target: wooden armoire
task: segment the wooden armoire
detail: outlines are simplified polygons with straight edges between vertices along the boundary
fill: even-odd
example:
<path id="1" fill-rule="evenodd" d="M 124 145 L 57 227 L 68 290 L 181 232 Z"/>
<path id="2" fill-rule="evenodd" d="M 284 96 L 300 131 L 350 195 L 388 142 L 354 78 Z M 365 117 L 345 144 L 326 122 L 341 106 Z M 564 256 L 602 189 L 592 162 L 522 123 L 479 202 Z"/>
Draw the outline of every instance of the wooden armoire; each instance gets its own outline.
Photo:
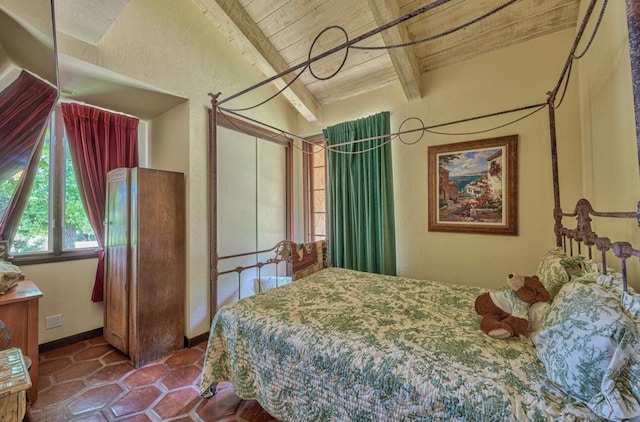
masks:
<path id="1" fill-rule="evenodd" d="M 105 276 L 104 295 L 105 315 L 103 336 L 109 343 L 130 357 L 133 364 L 138 367 L 182 348 L 184 343 L 185 307 L 185 176 L 181 173 L 142 168 L 120 168 L 108 172 L 106 191 L 105 236 Z"/>

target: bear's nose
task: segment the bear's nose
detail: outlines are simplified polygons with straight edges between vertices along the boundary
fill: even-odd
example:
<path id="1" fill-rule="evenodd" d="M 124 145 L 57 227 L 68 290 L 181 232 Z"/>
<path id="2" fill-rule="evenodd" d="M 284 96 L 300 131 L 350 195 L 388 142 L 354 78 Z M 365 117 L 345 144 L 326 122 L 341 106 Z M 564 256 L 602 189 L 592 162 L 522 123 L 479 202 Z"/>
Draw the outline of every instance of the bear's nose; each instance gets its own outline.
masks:
<path id="1" fill-rule="evenodd" d="M 513 278 L 514 274 L 513 273 L 509 273 L 511 274 L 508 274 L 508 278 L 510 279 Z"/>

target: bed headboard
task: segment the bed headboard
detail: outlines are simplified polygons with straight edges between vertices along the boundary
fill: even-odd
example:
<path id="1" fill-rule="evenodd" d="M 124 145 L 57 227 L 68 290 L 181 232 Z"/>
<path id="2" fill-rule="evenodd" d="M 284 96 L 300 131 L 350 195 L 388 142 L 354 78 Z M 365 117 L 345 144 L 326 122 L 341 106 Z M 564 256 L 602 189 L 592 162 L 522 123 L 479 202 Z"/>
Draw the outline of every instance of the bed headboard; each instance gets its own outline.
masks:
<path id="1" fill-rule="evenodd" d="M 262 270 L 270 267 L 275 268 L 275 276 L 290 276 L 292 280 L 297 280 L 331 265 L 329 257 L 327 240 L 303 243 L 298 243 L 283 239 L 271 248 L 218 257 L 218 277 L 227 274 L 236 273 L 238 277 L 238 299 L 241 298 L 242 273 L 251 269 L 257 269 L 257 279 L 261 278 Z M 238 266 L 224 270 L 224 262 L 243 257 L 255 257 L 255 263 Z M 282 275 L 277 272 L 280 263 L 286 263 L 286 269 Z"/>
<path id="2" fill-rule="evenodd" d="M 569 255 L 579 254 L 593 258 L 593 247 L 601 253 L 603 272 L 607 274 L 607 252 L 612 251 L 614 255 L 620 259 L 624 290 L 627 291 L 627 259 L 633 256 L 640 258 L 640 250 L 634 248 L 628 241 L 613 241 L 608 237 L 600 236 L 593 231 L 591 225 L 592 217 L 635 218 L 640 226 L 640 201 L 636 212 L 601 212 L 595 211 L 587 199 L 579 199 L 572 213 L 564 213 L 560 210 L 556 210 L 554 217 L 556 222 L 554 229 L 556 236 L 557 246 L 561 246 Z M 576 217 L 576 228 L 568 228 L 563 225 L 563 217 Z M 574 242 L 577 246 L 574 252 Z"/>
<path id="3" fill-rule="evenodd" d="M 290 261 L 292 265 L 292 279 L 296 280 L 311 274 L 329 266 L 330 263 L 327 240 L 304 243 L 295 243 L 291 242 L 291 250 Z"/>

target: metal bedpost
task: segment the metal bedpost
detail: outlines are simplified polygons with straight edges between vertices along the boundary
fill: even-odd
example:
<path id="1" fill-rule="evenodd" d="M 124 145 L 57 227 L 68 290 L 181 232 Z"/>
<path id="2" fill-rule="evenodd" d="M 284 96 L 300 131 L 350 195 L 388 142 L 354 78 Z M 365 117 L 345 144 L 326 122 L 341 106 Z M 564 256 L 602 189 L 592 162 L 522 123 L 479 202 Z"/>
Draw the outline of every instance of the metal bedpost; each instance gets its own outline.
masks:
<path id="1" fill-rule="evenodd" d="M 630 57 L 631 62 L 632 78 L 636 127 L 636 137 L 638 152 L 638 161 L 640 166 L 640 0 L 626 0 L 627 21 L 629 37 Z"/>
<path id="2" fill-rule="evenodd" d="M 562 226 L 562 212 L 560 199 L 559 175 L 557 153 L 557 138 L 556 131 L 555 110 L 553 104 L 553 96 L 550 95 L 548 106 L 549 120 L 550 138 L 553 185 L 554 203 L 553 216 L 555 221 L 554 226 L 554 231 L 556 238 L 556 244 L 558 247 L 562 246 L 562 235 L 559 233 Z"/>
<path id="3" fill-rule="evenodd" d="M 210 93 L 212 106 L 209 117 L 209 153 L 208 157 L 209 165 L 209 196 L 208 200 L 209 204 L 209 254 L 210 276 L 210 322 L 212 321 L 217 310 L 218 282 L 218 275 L 217 220 L 217 100 L 221 93 L 213 94 Z"/>

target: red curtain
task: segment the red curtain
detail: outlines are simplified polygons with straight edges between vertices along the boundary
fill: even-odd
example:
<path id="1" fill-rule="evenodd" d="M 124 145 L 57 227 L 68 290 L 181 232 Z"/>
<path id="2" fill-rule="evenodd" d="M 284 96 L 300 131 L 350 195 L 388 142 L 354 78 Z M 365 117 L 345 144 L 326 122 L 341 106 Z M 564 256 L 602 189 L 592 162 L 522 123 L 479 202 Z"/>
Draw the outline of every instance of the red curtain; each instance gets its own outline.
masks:
<path id="1" fill-rule="evenodd" d="M 0 93 L 0 185 L 20 171 L 23 171 L 21 178 L 16 191 L 6 209 L 0 211 L 0 238 L 10 239 L 15 231 L 14 223 L 18 221 L 21 213 L 24 209 L 24 204 L 20 205 L 19 201 L 21 192 L 31 188 L 37 164 L 29 166 L 33 157 L 38 155 L 36 146 L 49 115 L 57 99 L 57 91 L 54 87 L 23 70 L 16 80 Z"/>
<path id="2" fill-rule="evenodd" d="M 125 116 L 74 103 L 62 103 L 62 109 L 64 122 L 79 189 L 88 213 L 88 217 L 95 232 L 100 249 L 97 271 L 91 300 L 95 302 L 103 301 L 104 271 L 104 230 L 103 223 L 105 214 L 106 176 L 109 171 L 121 167 L 138 167 L 138 142 L 137 131 L 139 119 Z"/>

